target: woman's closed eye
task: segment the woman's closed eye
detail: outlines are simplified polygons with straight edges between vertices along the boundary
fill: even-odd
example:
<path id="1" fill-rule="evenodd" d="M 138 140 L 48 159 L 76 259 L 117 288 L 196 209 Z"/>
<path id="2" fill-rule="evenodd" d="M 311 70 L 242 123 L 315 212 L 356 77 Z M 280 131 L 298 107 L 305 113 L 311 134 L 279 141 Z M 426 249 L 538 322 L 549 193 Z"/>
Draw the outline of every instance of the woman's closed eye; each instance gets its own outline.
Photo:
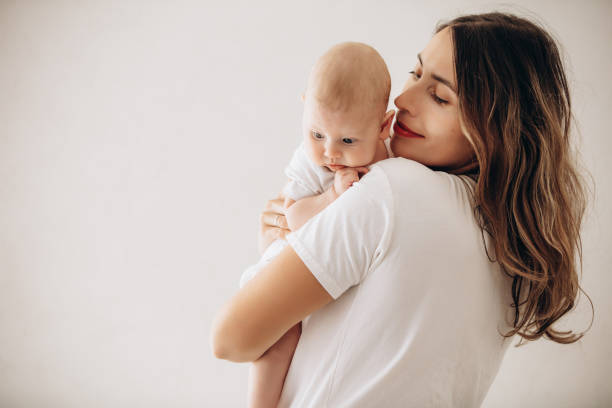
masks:
<path id="1" fill-rule="evenodd" d="M 440 105 L 444 105 L 448 103 L 448 101 L 441 98 L 434 93 L 436 92 L 432 92 L 431 95 L 432 99 L 438 104 Z"/>
<path id="2" fill-rule="evenodd" d="M 431 92 L 430 94 L 432 98 L 436 103 L 440 105 L 444 105 L 448 103 L 448 101 L 444 99 L 439 97 L 435 92 Z M 415 70 L 408 72 L 417 80 L 421 78 L 421 74 L 417 73 Z"/>

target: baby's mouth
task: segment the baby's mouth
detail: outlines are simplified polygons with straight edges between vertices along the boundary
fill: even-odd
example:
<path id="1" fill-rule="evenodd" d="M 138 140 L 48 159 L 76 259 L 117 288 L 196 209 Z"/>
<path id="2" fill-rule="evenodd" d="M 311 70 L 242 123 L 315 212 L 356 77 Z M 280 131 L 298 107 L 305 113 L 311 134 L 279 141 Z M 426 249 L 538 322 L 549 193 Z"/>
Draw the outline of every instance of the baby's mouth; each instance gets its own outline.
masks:
<path id="1" fill-rule="evenodd" d="M 326 167 L 328 167 L 330 170 L 335 171 L 339 170 L 346 167 L 347 166 L 335 164 L 327 164 Z"/>

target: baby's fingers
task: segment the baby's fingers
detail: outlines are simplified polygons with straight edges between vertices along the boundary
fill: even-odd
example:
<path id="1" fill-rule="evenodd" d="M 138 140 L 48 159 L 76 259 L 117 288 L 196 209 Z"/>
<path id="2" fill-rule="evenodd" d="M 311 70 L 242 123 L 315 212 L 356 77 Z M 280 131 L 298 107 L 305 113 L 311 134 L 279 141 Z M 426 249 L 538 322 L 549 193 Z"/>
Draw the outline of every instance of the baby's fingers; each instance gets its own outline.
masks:
<path id="1" fill-rule="evenodd" d="M 369 171 L 370 170 L 366 167 L 355 167 L 354 170 L 356 170 L 358 174 L 364 175 L 368 173 Z"/>

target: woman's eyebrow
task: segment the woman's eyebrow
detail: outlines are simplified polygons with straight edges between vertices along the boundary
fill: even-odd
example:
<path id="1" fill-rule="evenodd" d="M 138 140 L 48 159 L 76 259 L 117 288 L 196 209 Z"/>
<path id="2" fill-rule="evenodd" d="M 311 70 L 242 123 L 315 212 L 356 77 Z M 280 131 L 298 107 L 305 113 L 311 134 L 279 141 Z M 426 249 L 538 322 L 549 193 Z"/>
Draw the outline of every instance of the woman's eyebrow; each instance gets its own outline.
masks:
<path id="1" fill-rule="evenodd" d="M 456 89 L 454 87 L 449 80 L 432 73 L 432 78 L 437 81 L 442 83 L 448 87 L 454 92 L 457 93 Z M 422 68 L 424 65 L 420 53 L 418 54 L 417 55 L 418 59 L 421 66 Z"/>

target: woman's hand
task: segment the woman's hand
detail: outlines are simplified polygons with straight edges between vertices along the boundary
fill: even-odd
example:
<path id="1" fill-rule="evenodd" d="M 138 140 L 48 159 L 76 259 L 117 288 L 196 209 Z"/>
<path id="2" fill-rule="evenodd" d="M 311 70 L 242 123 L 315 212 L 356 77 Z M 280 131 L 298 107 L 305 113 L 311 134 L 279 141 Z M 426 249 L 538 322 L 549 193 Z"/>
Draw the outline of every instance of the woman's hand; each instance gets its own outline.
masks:
<path id="1" fill-rule="evenodd" d="M 285 215 L 284 197 L 280 196 L 268 201 L 263 211 L 260 216 L 259 245 L 260 253 L 263 253 L 270 244 L 277 239 L 284 239 L 286 235 L 290 232 Z"/>

